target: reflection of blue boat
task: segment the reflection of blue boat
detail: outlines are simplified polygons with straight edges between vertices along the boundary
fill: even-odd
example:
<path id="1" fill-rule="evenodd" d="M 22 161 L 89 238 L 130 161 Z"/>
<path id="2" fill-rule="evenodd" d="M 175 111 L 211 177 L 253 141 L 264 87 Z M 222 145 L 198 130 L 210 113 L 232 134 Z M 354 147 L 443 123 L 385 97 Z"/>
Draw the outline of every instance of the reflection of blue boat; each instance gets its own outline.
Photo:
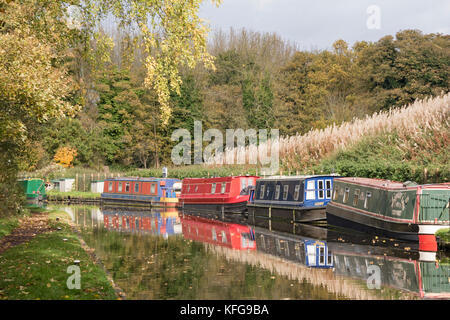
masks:
<path id="1" fill-rule="evenodd" d="M 305 265 L 309 267 L 328 268 L 333 268 L 333 259 L 331 253 L 329 253 L 327 243 L 323 241 L 313 240 L 305 240 L 304 242 L 306 257 Z"/>
<path id="2" fill-rule="evenodd" d="M 105 209 L 103 211 L 104 225 L 107 230 L 115 230 L 123 232 L 127 232 L 144 233 L 167 236 L 181 233 L 181 226 L 177 211 L 165 212 L 167 211 L 149 211 L 127 210 L 111 210 Z"/>
<path id="3" fill-rule="evenodd" d="M 255 231 L 255 236 L 257 244 L 257 250 L 266 253 L 285 259 L 299 263 L 308 267 L 319 268 L 333 268 L 333 258 L 331 252 L 330 253 L 326 242 L 292 235 L 270 232 L 264 229 L 256 228 Z"/>

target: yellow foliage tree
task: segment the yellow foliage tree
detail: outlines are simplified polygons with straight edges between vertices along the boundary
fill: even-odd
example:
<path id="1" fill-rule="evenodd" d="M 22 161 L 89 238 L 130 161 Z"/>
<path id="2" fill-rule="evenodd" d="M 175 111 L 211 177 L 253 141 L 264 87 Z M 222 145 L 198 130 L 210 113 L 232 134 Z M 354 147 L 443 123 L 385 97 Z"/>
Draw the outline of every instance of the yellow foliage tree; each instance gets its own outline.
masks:
<path id="1" fill-rule="evenodd" d="M 62 165 L 64 167 L 71 167 L 73 162 L 73 161 L 77 155 L 77 151 L 76 148 L 66 147 L 60 147 L 56 152 L 54 157 L 54 161 L 58 164 Z"/>

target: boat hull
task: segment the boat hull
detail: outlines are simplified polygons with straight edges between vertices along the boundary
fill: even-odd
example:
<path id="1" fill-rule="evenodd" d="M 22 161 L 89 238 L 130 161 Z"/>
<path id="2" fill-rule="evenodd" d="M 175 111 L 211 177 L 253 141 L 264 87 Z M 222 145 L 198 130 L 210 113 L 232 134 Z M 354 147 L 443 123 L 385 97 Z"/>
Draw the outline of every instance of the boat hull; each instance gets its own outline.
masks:
<path id="1" fill-rule="evenodd" d="M 102 204 L 109 205 L 135 206 L 153 207 L 175 208 L 177 204 L 177 199 L 169 198 L 157 198 L 141 196 L 135 196 L 113 195 L 102 195 L 101 200 Z"/>
<path id="2" fill-rule="evenodd" d="M 328 225 L 345 228 L 378 235 L 386 237 L 415 242 L 421 241 L 421 236 L 425 236 L 426 234 L 422 235 L 420 229 L 424 226 L 408 222 L 397 222 L 389 221 L 368 216 L 349 208 L 342 208 L 331 203 L 327 207 L 327 221 Z"/>
<path id="3" fill-rule="evenodd" d="M 316 207 L 289 207 L 262 205 L 248 204 L 247 207 L 248 207 L 249 217 L 278 220 L 288 220 L 292 222 L 303 223 L 321 221 L 326 221 L 326 206 Z"/>
<path id="4" fill-rule="evenodd" d="M 178 207 L 182 209 L 186 212 L 199 212 L 218 213 L 222 213 L 241 214 L 245 213 L 247 209 L 246 205 L 247 201 L 242 202 L 234 203 L 221 203 L 223 204 L 215 203 L 184 203 L 178 204 Z"/>

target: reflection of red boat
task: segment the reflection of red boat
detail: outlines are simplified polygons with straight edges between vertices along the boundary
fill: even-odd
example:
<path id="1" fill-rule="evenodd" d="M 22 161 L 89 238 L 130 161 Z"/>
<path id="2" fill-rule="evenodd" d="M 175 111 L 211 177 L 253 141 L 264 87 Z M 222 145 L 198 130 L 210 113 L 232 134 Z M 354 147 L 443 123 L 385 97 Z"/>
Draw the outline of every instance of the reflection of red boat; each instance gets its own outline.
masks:
<path id="1" fill-rule="evenodd" d="M 185 209 L 191 209 L 205 211 L 239 213 L 246 211 L 246 206 L 249 199 L 249 189 L 256 184 L 256 180 L 260 177 L 252 176 L 231 176 L 229 177 L 201 178 L 187 178 L 183 180 L 181 194 L 179 198 L 179 205 Z"/>
<path id="2" fill-rule="evenodd" d="M 191 240 L 203 242 L 239 250 L 256 250 L 256 244 L 253 230 L 250 227 L 234 223 L 230 223 L 189 215 L 183 215 L 179 218 L 181 219 L 182 231 L 184 237 Z"/>

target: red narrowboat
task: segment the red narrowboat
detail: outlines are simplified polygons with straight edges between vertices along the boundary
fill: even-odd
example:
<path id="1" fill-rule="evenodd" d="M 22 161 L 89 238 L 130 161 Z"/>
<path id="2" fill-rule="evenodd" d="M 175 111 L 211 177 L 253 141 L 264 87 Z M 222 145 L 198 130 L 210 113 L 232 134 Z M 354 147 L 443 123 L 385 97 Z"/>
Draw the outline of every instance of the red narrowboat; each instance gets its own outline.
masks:
<path id="1" fill-rule="evenodd" d="M 183 235 L 185 239 L 202 242 L 238 250 L 256 250 L 256 243 L 253 229 L 247 226 L 235 223 L 231 223 L 190 215 L 185 215 L 185 214 L 180 217 Z"/>
<path id="2" fill-rule="evenodd" d="M 183 180 L 181 193 L 179 199 L 179 206 L 186 210 L 193 209 L 197 211 L 207 211 L 233 213 L 244 213 L 249 199 L 250 189 L 255 186 L 256 181 L 260 177 L 254 176 L 231 176 L 229 177 L 199 178 L 187 178 Z"/>

